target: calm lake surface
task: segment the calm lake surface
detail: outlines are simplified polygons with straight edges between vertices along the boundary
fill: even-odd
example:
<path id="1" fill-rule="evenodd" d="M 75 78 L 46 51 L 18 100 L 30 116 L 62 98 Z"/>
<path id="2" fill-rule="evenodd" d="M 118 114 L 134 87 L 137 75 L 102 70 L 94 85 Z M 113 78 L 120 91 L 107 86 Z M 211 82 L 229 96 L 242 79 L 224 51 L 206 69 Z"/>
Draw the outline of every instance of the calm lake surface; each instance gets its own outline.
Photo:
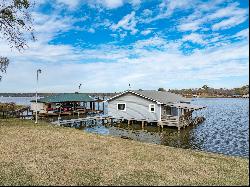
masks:
<path id="1" fill-rule="evenodd" d="M 183 148 L 200 150 L 210 152 L 221 153 L 227 155 L 240 156 L 249 158 L 249 99 L 237 98 L 199 98 L 193 99 L 192 103 L 195 104 L 207 106 L 207 108 L 194 114 L 195 115 L 203 115 L 206 119 L 203 123 L 196 126 L 190 126 L 184 129 L 183 128 L 179 134 L 176 128 L 166 128 L 162 131 L 160 128 L 153 126 L 145 126 L 142 131 L 140 124 L 133 124 L 128 126 L 127 124 L 117 124 L 112 126 L 108 125 L 102 126 L 104 125 L 99 124 L 87 127 L 81 127 L 80 130 L 92 133 L 96 133 L 104 135 L 109 135 L 121 137 L 126 137 L 135 140 L 151 143 Z M 0 102 L 15 102 L 18 104 L 30 105 L 29 101 L 35 98 L 11 97 L 0 97 Z"/>

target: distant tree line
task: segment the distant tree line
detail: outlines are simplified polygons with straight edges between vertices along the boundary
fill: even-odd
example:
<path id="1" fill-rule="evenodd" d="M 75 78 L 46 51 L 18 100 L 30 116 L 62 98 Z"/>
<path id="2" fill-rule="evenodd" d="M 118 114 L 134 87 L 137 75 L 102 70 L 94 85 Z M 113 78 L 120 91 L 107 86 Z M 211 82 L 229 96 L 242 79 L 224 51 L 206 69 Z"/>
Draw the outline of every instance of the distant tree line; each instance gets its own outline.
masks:
<path id="1" fill-rule="evenodd" d="M 240 96 L 244 95 L 249 94 L 249 85 L 246 85 L 239 88 L 228 89 L 226 88 L 218 88 L 220 89 L 210 87 L 207 85 L 205 85 L 200 88 L 196 88 L 190 89 L 192 88 L 186 89 L 169 89 L 170 92 L 183 95 L 186 96 L 194 96 L 192 95 L 205 96 L 217 97 L 219 96 L 224 97 L 222 96 L 227 97 L 232 96 L 230 97 L 236 96 Z"/>

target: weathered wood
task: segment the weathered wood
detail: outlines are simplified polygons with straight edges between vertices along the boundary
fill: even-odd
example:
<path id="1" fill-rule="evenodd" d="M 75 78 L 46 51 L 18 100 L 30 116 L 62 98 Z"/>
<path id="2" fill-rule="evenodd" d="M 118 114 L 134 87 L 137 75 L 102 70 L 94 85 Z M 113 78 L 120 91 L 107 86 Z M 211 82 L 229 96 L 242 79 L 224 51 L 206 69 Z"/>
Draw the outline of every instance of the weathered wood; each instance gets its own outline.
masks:
<path id="1" fill-rule="evenodd" d="M 142 121 L 142 130 L 144 127 L 144 121 Z"/>

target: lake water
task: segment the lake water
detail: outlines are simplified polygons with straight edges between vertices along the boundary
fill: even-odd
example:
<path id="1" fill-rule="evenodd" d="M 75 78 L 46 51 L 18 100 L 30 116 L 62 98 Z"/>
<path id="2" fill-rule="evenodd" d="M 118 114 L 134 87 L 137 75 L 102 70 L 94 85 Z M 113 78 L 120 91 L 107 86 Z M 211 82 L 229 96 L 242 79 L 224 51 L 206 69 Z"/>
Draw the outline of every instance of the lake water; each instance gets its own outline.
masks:
<path id="1" fill-rule="evenodd" d="M 195 104 L 207 106 L 207 108 L 194 114 L 195 115 L 203 115 L 206 119 L 203 123 L 195 126 L 190 126 L 178 132 L 176 128 L 171 128 L 167 127 L 162 130 L 160 128 L 153 126 L 147 126 L 142 130 L 140 124 L 126 125 L 128 124 L 104 125 L 98 124 L 94 126 L 86 127 L 82 127 L 79 129 L 92 133 L 96 133 L 104 135 L 109 135 L 121 137 L 126 137 L 135 140 L 145 142 L 158 144 L 189 149 L 193 149 L 211 152 L 220 153 L 227 155 L 240 156 L 249 158 L 249 99 L 237 98 L 199 98 L 193 99 L 192 103 Z M 29 105 L 29 101 L 35 98 L 15 98 L 7 97 L 9 98 L 0 97 L 0 102 L 15 102 L 18 104 L 22 104 Z"/>
<path id="2" fill-rule="evenodd" d="M 4 103 L 8 103 L 13 102 L 19 105 L 25 105 L 29 106 L 30 105 L 30 101 L 33 100 L 35 100 L 35 97 L 0 97 L 0 104 L 1 102 Z"/>

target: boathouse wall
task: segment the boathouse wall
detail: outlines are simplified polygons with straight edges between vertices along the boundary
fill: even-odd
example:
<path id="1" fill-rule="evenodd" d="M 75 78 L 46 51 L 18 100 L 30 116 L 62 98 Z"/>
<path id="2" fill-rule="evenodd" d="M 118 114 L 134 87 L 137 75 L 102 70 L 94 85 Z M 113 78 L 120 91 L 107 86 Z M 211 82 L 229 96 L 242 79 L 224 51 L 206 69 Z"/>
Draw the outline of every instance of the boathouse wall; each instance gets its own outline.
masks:
<path id="1" fill-rule="evenodd" d="M 39 103 L 38 101 L 37 106 L 37 111 L 40 112 L 45 112 L 46 110 L 46 104 L 44 103 Z M 35 113 L 36 109 L 36 103 L 35 102 L 31 102 L 31 109 L 30 107 L 31 111 L 34 111 Z"/>
<path id="2" fill-rule="evenodd" d="M 126 119 L 129 119 L 134 118 L 137 120 L 145 119 L 149 121 L 161 120 L 161 105 L 154 102 L 131 93 L 127 93 L 110 101 L 108 101 L 108 115 L 112 116 L 116 118 L 120 118 L 122 117 Z M 118 104 L 125 104 L 126 106 L 125 110 L 118 110 Z M 150 105 L 154 105 L 155 107 L 155 111 L 153 112 L 150 111 Z"/>

